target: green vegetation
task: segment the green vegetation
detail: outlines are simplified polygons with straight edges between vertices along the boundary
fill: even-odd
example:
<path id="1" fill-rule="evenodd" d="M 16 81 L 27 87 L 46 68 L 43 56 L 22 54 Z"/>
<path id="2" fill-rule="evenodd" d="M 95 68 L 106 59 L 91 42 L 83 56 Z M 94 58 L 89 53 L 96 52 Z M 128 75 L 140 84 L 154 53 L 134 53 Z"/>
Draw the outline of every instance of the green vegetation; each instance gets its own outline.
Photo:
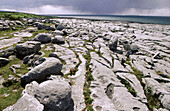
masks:
<path id="1" fill-rule="evenodd" d="M 9 87 L 4 87 L 0 89 L 0 111 L 1 111 L 7 107 L 16 103 L 18 99 L 22 96 L 21 94 L 23 89 L 20 84 L 20 82 L 14 84 Z M 6 95 L 8 96 L 5 96 Z"/>
<path id="2" fill-rule="evenodd" d="M 87 111 L 94 111 L 94 110 L 92 106 L 93 105 L 89 105 L 87 108 Z"/>
<path id="3" fill-rule="evenodd" d="M 0 12 L 0 18 L 3 18 L 13 20 L 20 20 L 22 18 L 47 18 L 47 16 L 43 16 L 32 14 L 27 13 L 13 12 Z"/>
<path id="4" fill-rule="evenodd" d="M 131 66 L 131 68 L 133 71 L 134 72 L 130 72 L 135 75 L 140 82 L 142 83 L 142 78 L 144 78 L 144 77 L 143 73 L 139 70 L 133 67 L 132 66 L 130 58 L 127 58 L 125 63 Z"/>
<path id="5" fill-rule="evenodd" d="M 152 95 L 152 91 L 150 87 L 147 87 L 145 90 L 145 94 L 147 98 L 148 104 L 149 109 L 152 111 L 153 111 L 153 107 L 154 108 L 158 109 L 162 107 L 160 101 L 158 99 L 158 95 Z"/>
<path id="6" fill-rule="evenodd" d="M 130 83 L 126 80 L 120 77 L 118 77 L 118 78 L 122 84 L 126 85 L 124 86 L 128 89 L 128 93 L 129 91 L 135 98 L 137 96 L 136 91 L 135 92 L 134 88 L 131 87 Z"/>
<path id="7" fill-rule="evenodd" d="M 132 67 L 131 61 L 130 58 L 126 58 L 126 62 L 124 62 Z"/>
<path id="8" fill-rule="evenodd" d="M 132 75 L 133 73 L 142 84 L 142 78 L 144 78 L 144 77 L 143 73 L 139 70 L 133 67 L 131 67 L 133 71 L 132 73 Z"/>
<path id="9" fill-rule="evenodd" d="M 46 44 L 45 46 L 41 48 L 41 51 L 45 53 L 43 56 L 44 57 L 49 57 L 49 54 L 55 51 L 55 48 L 51 42 L 50 44 Z M 52 47 L 52 49 L 50 50 L 46 50 L 47 47 Z"/>
<path id="10" fill-rule="evenodd" d="M 23 75 L 29 71 L 27 68 L 28 68 L 28 65 L 22 63 L 22 60 L 21 60 L 17 58 L 15 58 L 15 59 L 9 62 L 6 66 L 0 67 L 0 73 L 5 80 L 7 80 L 9 76 L 9 75 L 13 75 L 14 77 L 18 78 L 18 75 L 17 74 L 22 74 Z M 19 64 L 22 66 L 20 68 L 16 69 L 16 74 L 10 70 L 9 68 L 13 65 L 15 64 Z"/>
<path id="11" fill-rule="evenodd" d="M 102 52 L 101 54 L 100 50 L 96 51 L 95 52 L 100 56 L 98 57 L 102 57 L 103 59 Z"/>
<path id="12" fill-rule="evenodd" d="M 19 78 L 19 75 L 16 75 L 19 74 L 23 75 L 29 71 L 27 68 L 28 68 L 28 65 L 23 64 L 21 60 L 15 57 L 14 60 L 10 61 L 6 66 L 0 67 L 0 73 L 5 80 L 4 84 L 3 82 L 4 87 L 0 88 L 0 111 L 5 108 L 13 104 L 21 97 L 21 93 L 23 89 L 21 86 L 20 81 L 15 82 L 7 80 L 10 74 L 11 75 L 15 77 L 15 78 Z M 10 67 L 14 64 L 19 64 L 22 66 L 18 69 L 16 69 L 16 74 L 11 71 L 9 68 Z M 7 96 L 4 95 L 9 95 Z"/>
<path id="13" fill-rule="evenodd" d="M 83 92 L 85 101 L 87 111 L 94 111 L 93 107 L 92 106 L 93 99 L 90 97 L 91 92 L 89 88 L 90 88 L 91 82 L 91 81 L 95 80 L 94 79 L 92 75 L 92 72 L 90 67 L 91 63 L 90 64 L 91 58 L 90 54 L 91 50 L 89 50 L 89 52 L 85 55 L 84 56 L 84 57 L 87 61 L 86 66 L 86 81 L 84 85 L 84 94 Z"/>
<path id="14" fill-rule="evenodd" d="M 132 72 L 131 73 L 135 75 L 140 82 L 143 87 L 144 88 L 144 92 L 146 96 L 148 103 L 149 104 L 147 104 L 150 111 L 153 111 L 153 108 L 157 108 L 158 109 L 162 107 L 160 101 L 158 99 L 159 96 L 157 95 L 152 95 L 152 91 L 150 87 L 147 87 L 145 90 L 144 86 L 145 88 L 145 84 L 142 82 L 142 78 L 144 78 L 144 77 L 143 73 L 139 70 L 133 67 L 132 66 L 130 58 L 127 58 L 126 60 L 126 64 L 130 65 L 132 70 L 134 71 Z M 123 84 L 128 84 L 126 86 L 131 93 L 134 92 L 133 89 L 129 89 L 128 83 L 127 83 L 123 81 L 120 81 L 125 83 Z M 162 72 L 159 71 L 156 73 L 160 74 Z"/>

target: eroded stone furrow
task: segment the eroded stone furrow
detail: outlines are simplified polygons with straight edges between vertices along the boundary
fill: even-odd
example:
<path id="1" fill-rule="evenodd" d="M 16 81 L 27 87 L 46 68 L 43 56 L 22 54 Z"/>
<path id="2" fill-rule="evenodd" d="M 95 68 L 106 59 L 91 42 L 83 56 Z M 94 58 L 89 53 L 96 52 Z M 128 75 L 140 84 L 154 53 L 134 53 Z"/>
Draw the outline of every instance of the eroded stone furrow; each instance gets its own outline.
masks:
<path id="1" fill-rule="evenodd" d="M 19 41 L 21 42 L 15 46 L 0 51 L 1 60 L 0 61 L 2 67 L 0 67 L 0 82 L 4 85 L 0 85 L 0 93 L 5 88 L 12 87 L 17 88 L 20 83 L 17 77 L 21 76 L 21 82 L 24 87 L 23 96 L 19 99 L 17 103 L 5 110 L 18 110 L 21 102 L 25 105 L 21 107 L 28 109 L 32 106 L 33 110 L 37 108 L 31 104 L 35 103 L 40 107 L 39 110 L 46 110 L 81 111 L 119 111 L 123 110 L 128 111 L 147 111 L 151 110 L 158 111 L 170 110 L 170 98 L 169 100 L 170 90 L 169 86 L 170 84 L 170 75 L 169 37 L 170 33 L 169 26 L 146 24 L 105 21 L 96 21 L 77 19 L 35 19 L 25 18 L 23 21 L 28 27 L 20 32 L 15 33 L 11 32 L 9 38 L 13 35 L 17 37 L 12 37 L 11 40 L 18 38 L 22 38 L 22 40 L 18 40 L 8 43 L 3 43 L 1 47 L 7 47 L 4 45 L 12 45 Z M 7 91 L 0 96 L 0 100 L 5 97 L 10 97 Z M 12 94 L 17 93 L 23 89 L 12 89 L 10 93 Z M 15 55 L 22 55 L 23 61 L 18 59 Z M 34 100 L 34 102 L 28 103 L 29 100 Z M 21 24 L 17 20 L 15 23 Z M 14 72 L 7 71 L 8 69 Z M 0 43 L 2 43 L 3 36 Z M 8 22 L 12 24 L 13 22 Z M 2 35 L 6 37 L 3 33 Z"/>

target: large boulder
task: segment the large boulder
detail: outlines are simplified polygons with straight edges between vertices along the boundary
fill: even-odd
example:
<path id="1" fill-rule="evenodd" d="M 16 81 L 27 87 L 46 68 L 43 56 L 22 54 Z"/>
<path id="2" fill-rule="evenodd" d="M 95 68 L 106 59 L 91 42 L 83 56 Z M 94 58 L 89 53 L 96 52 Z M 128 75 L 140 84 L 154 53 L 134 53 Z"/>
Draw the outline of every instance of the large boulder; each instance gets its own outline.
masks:
<path id="1" fill-rule="evenodd" d="M 58 26 L 55 25 L 57 30 L 58 30 L 62 31 L 64 28 L 64 26 L 62 25 L 56 25 Z"/>
<path id="2" fill-rule="evenodd" d="M 57 80 L 49 80 L 44 82 L 39 85 L 37 89 L 35 94 L 35 98 L 40 101 L 40 103 L 44 105 L 44 110 L 47 111 L 69 111 L 73 106 L 73 102 L 71 98 L 71 88 L 68 82 L 67 82 L 63 80 L 59 80 L 55 79 Z"/>
<path id="3" fill-rule="evenodd" d="M 39 33 L 39 34 L 35 36 L 34 40 L 37 41 L 41 42 L 42 43 L 49 43 L 51 40 L 51 38 L 49 34 L 43 33 Z"/>
<path id="4" fill-rule="evenodd" d="M 35 53 L 38 53 L 41 49 L 41 43 L 36 41 L 28 41 L 26 42 L 21 44 L 17 44 L 16 47 L 16 51 L 18 56 L 23 56 L 21 57 Z"/>
<path id="5" fill-rule="evenodd" d="M 42 23 L 38 23 L 37 27 L 40 31 L 40 29 L 45 29 L 46 27 L 46 25 Z"/>
<path id="6" fill-rule="evenodd" d="M 61 74 L 61 70 L 63 65 L 62 64 L 59 59 L 51 57 L 47 58 L 46 59 L 42 64 L 41 64 L 35 67 L 26 74 L 21 77 L 21 84 L 23 87 L 27 84 L 33 81 L 42 82 L 45 80 L 46 80 L 46 78 L 52 74 Z"/>
<path id="7" fill-rule="evenodd" d="M 40 102 L 35 98 L 27 94 L 25 94 L 16 102 L 18 103 L 16 103 L 12 106 L 8 107 L 2 111 L 43 111 L 44 107 L 41 103 L 40 105 Z"/>
<path id="8" fill-rule="evenodd" d="M 52 43 L 60 44 L 64 44 L 65 43 L 64 38 L 63 36 L 56 36 L 52 38 Z"/>
<path id="9" fill-rule="evenodd" d="M 112 38 L 109 42 L 109 46 L 110 50 L 115 51 L 117 50 L 118 38 L 116 37 L 114 38 Z"/>
<path id="10" fill-rule="evenodd" d="M 8 59 L 0 57 L 0 67 L 7 65 L 9 63 Z"/>

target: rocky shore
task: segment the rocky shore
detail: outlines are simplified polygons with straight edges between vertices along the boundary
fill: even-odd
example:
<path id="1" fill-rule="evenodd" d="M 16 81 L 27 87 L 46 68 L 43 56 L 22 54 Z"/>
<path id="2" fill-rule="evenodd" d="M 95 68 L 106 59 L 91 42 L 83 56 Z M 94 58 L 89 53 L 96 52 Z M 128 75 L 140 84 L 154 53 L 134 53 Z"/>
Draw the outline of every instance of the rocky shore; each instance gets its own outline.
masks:
<path id="1" fill-rule="evenodd" d="M 25 18 L 14 21 L 1 18 L 0 23 L 0 100 L 7 104 L 6 98 L 18 94 L 19 96 L 16 103 L 12 105 L 12 103 L 3 108 L 0 101 L 0 110 L 7 111 L 150 111 L 170 111 L 170 26 L 168 25 L 145 24 L 121 22 L 117 21 L 99 21 L 78 19 L 46 18 Z"/>

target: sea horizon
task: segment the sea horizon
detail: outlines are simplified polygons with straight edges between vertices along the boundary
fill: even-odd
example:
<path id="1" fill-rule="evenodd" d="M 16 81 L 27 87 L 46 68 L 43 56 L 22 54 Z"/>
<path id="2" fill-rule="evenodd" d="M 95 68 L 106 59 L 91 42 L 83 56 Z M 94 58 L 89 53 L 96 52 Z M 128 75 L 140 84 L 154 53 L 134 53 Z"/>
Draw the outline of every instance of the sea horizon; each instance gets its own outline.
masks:
<path id="1" fill-rule="evenodd" d="M 81 19 L 96 20 L 114 21 L 120 21 L 127 22 L 136 23 L 151 24 L 169 25 L 170 25 L 170 16 L 151 16 L 135 15 L 106 15 L 90 14 L 40 14 L 42 15 L 49 16 L 53 16 L 63 18 L 72 18 Z"/>

